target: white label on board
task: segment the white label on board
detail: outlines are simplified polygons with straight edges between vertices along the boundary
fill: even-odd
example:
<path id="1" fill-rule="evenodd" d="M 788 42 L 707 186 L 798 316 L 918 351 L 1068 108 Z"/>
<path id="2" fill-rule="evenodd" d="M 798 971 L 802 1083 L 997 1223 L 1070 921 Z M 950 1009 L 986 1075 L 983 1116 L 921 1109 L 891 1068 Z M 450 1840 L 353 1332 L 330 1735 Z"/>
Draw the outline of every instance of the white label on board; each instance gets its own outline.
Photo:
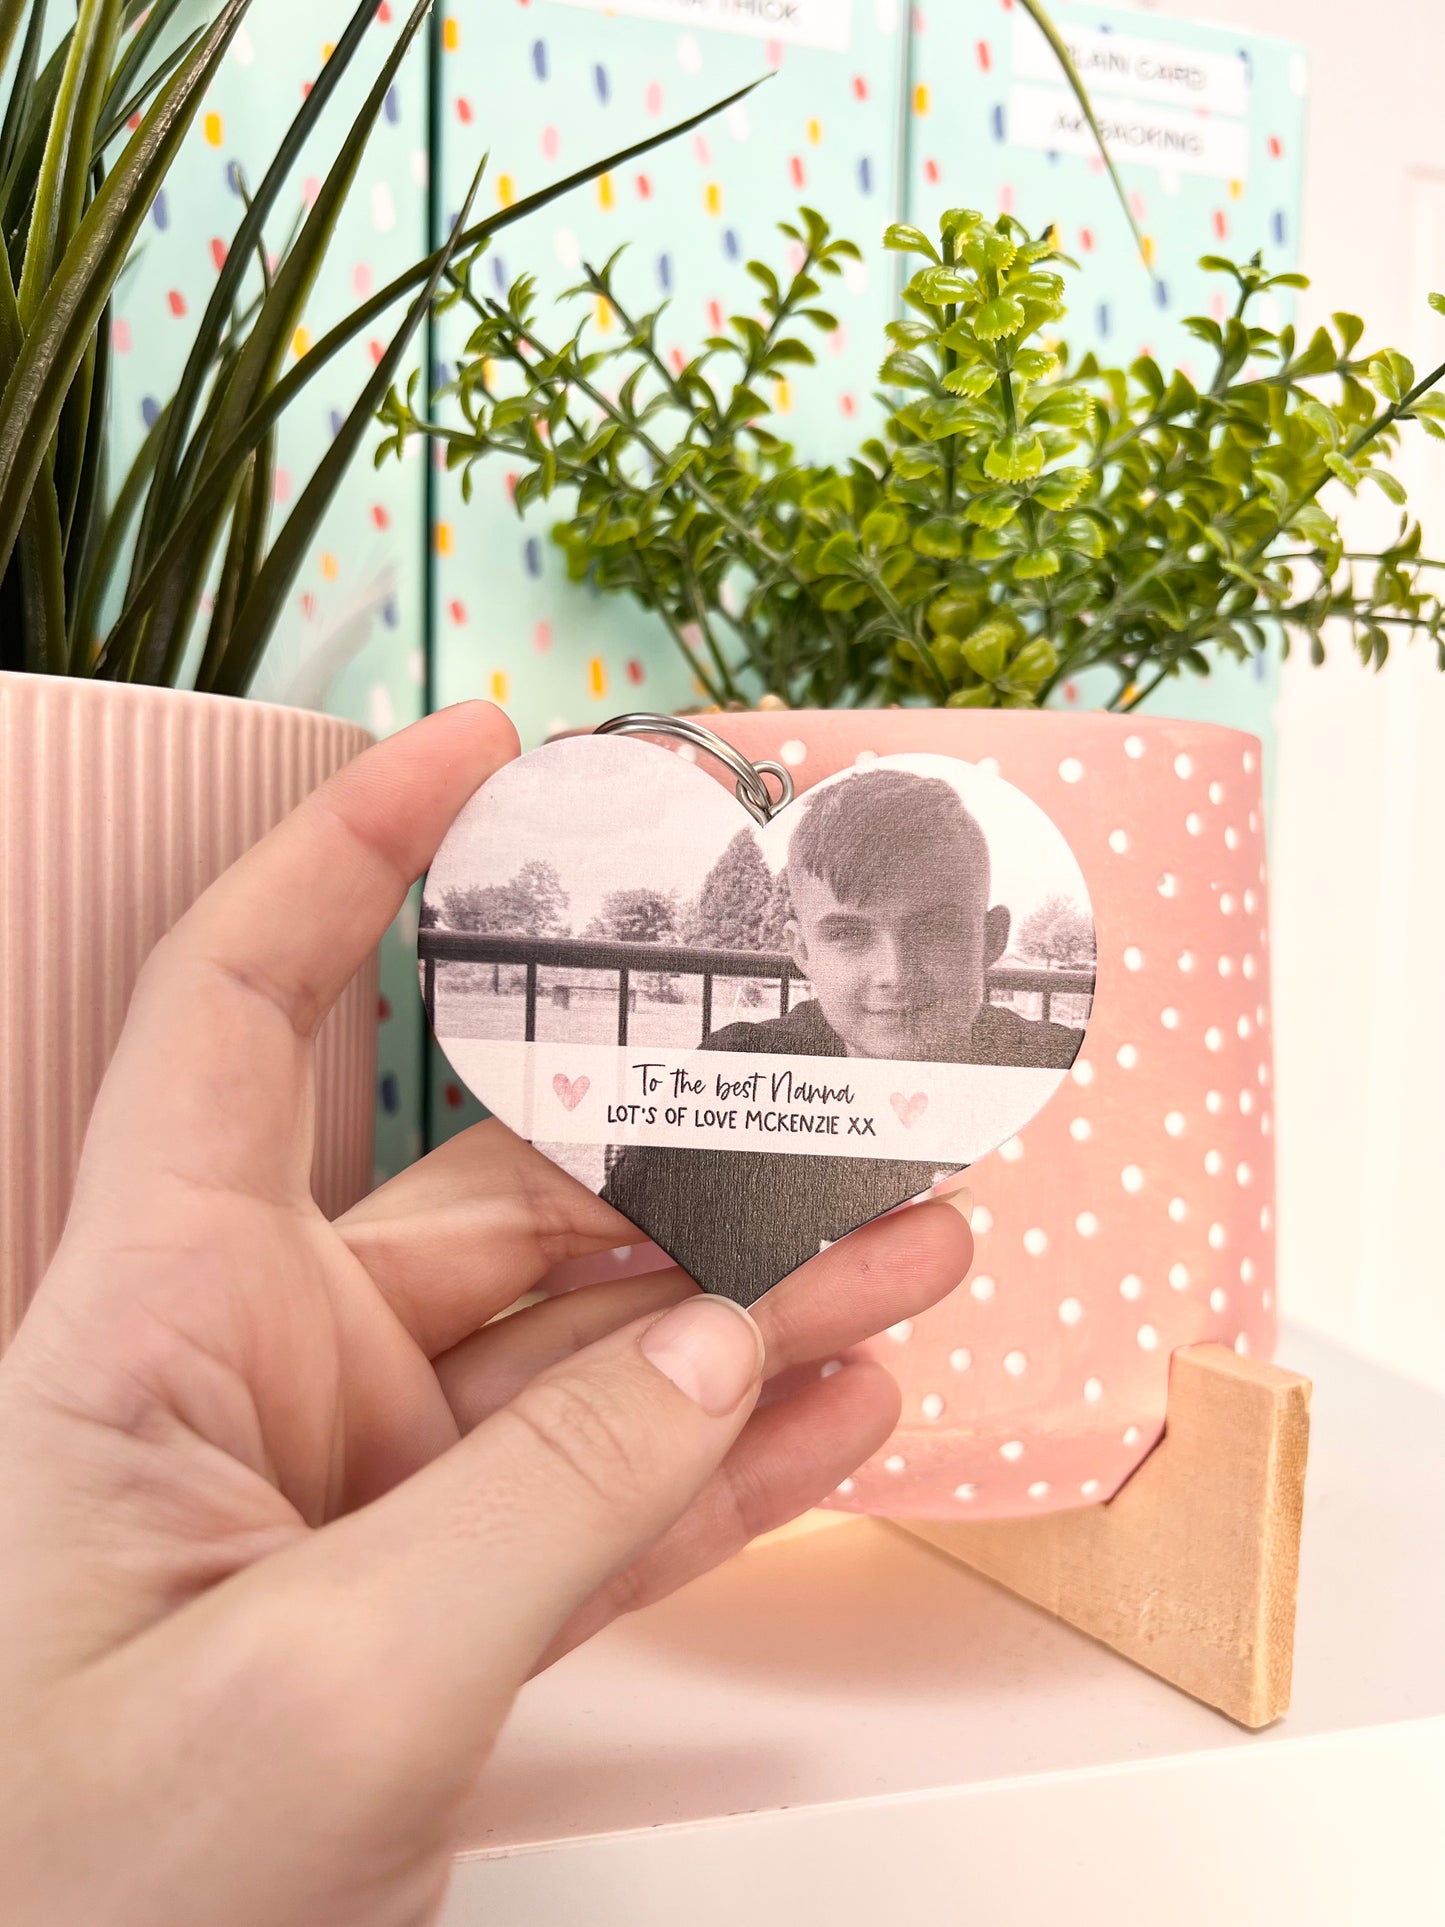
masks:
<path id="1" fill-rule="evenodd" d="M 1246 123 L 1094 93 L 1092 103 L 1108 152 L 1116 164 L 1126 163 L 1226 179 L 1245 179 L 1250 155 Z M 1072 92 L 1065 86 L 1014 85 L 1009 93 L 1007 136 L 1015 146 L 1088 156 L 1098 152 L 1094 136 Z"/>
<path id="2" fill-rule="evenodd" d="M 1250 68 L 1243 52 L 1214 52 L 1116 33 L 1078 28 L 1060 21 L 1057 28 L 1090 97 L 1098 94 L 1239 118 L 1248 116 Z M 1014 18 L 1012 74 L 1016 82 L 1064 83 L 1055 52 L 1032 21 L 1021 14 Z"/>
<path id="3" fill-rule="evenodd" d="M 851 44 L 852 0 L 554 0 L 556 4 L 665 22 L 683 28 L 722 31 L 836 52 L 847 52 Z"/>

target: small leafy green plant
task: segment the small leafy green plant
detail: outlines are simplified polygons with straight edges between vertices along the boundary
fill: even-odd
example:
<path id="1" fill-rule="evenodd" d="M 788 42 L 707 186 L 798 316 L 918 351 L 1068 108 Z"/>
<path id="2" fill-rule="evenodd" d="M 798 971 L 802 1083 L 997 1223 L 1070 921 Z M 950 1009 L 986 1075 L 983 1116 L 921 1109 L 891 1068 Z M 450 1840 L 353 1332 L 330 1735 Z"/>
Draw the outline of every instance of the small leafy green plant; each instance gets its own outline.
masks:
<path id="1" fill-rule="evenodd" d="M 1304 341 L 1255 319 L 1261 294 L 1306 285 L 1302 276 L 1205 257 L 1233 286 L 1232 313 L 1187 322 L 1211 365 L 1198 381 L 1143 356 L 1126 369 L 1071 355 L 1061 340 L 1068 265 L 1051 236 L 960 208 L 943 215 L 938 238 L 896 224 L 883 245 L 918 258 L 880 368 L 886 419 L 846 463 L 810 464 L 775 433 L 774 384 L 815 360 L 810 338 L 834 329 L 822 290 L 858 250 L 809 209 L 781 227 L 798 263 L 788 280 L 752 261 L 761 301 L 677 369 L 658 350 L 659 311 L 632 315 L 619 294 L 616 255 L 573 293 L 611 306 L 614 331 L 552 339 L 527 278 L 501 303 L 476 293 L 468 259 L 444 299 L 468 307 L 475 325 L 439 420 L 415 412 L 415 389 L 389 396 L 382 458 L 419 432 L 439 438 L 467 493 L 475 463 L 496 453 L 516 472 L 515 506 L 559 498 L 568 509 L 554 530 L 574 575 L 659 613 L 716 705 L 769 694 L 797 706 L 918 701 L 968 707 L 1038 707 L 1063 681 L 1091 668 L 1109 672 L 1108 708 L 1132 709 L 1180 672 L 1207 673 L 1216 655 L 1246 659 L 1299 635 L 1320 658 L 1328 624 L 1341 624 L 1366 662 L 1383 662 L 1393 632 L 1424 635 L 1445 660 L 1445 612 L 1416 523 L 1402 513 L 1394 539 L 1374 551 L 1348 548 L 1327 493 L 1374 486 L 1403 507 L 1406 492 L 1386 463 L 1405 421 L 1445 440 L 1444 364 L 1419 380 L 1402 354 L 1361 349 L 1362 321 L 1342 312 Z"/>

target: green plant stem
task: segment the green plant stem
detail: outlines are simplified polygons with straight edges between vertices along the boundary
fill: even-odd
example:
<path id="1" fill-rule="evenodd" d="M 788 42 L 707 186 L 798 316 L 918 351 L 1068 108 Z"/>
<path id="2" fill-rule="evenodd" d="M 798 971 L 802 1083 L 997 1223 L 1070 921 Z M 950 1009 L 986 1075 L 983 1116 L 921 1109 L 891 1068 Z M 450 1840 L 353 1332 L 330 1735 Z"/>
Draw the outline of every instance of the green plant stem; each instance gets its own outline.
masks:
<path id="1" fill-rule="evenodd" d="M 1415 400 L 1445 379 L 1445 363 L 1442 363 L 1395 404 L 1383 411 L 1355 437 L 1344 452 L 1345 459 L 1350 460 L 1374 439 L 1394 424 Z M 1333 475 L 1326 470 L 1309 489 L 1299 492 L 1275 518 L 1274 527 L 1250 547 L 1238 561 L 1246 570 L 1262 559 L 1272 545 L 1288 528 L 1295 515 L 1316 497 Z M 1166 564 L 1182 560 L 1176 550 L 1166 554 L 1127 587 L 1109 606 L 1106 617 L 1112 621 L 1138 597 L 1138 592 L 1165 572 Z M 1232 513 L 1230 520 L 1236 520 L 1240 512 L 1266 498 L 1267 490 L 1257 485 L 1247 491 Z"/>
<path id="2" fill-rule="evenodd" d="M 691 671 L 703 686 L 712 701 L 721 707 L 738 695 L 714 639 L 704 630 L 721 682 L 715 685 L 688 644 L 684 632 L 667 607 L 661 588 L 646 558 L 645 550 L 637 549 L 635 558 L 640 572 L 648 584 L 650 600 Z"/>
<path id="3" fill-rule="evenodd" d="M 955 509 L 958 457 L 955 436 L 947 436 L 945 440 L 943 455 L 944 470 L 943 513 L 951 516 Z M 942 265 L 952 267 L 957 266 L 957 238 L 952 229 L 941 236 L 943 260 Z M 960 364 L 959 356 L 952 347 L 943 346 L 943 362 L 944 390 L 948 393 L 946 377 L 957 370 Z M 958 317 L 957 303 L 947 303 L 943 309 L 944 335 L 956 324 Z"/>
<path id="4" fill-rule="evenodd" d="M 1010 353 L 1005 347 L 1005 337 L 995 343 L 995 361 L 998 369 L 1008 431 L 1011 436 L 1018 433 L 1017 405 L 1013 385 L 1013 367 Z M 1036 553 L 1040 547 L 1040 531 L 1037 505 L 1031 494 L 1024 497 L 1022 506 L 1031 547 Z M 1052 639 L 1053 622 L 1051 598 L 1046 589 L 1036 592 L 1043 611 L 1045 633 Z M 997 273 L 989 272 L 990 298 L 997 296 L 999 289 Z"/>
<path id="5" fill-rule="evenodd" d="M 1102 619 L 1111 624 L 1139 600 L 1140 593 L 1167 571 L 1170 566 L 1187 560 L 1187 555 L 1175 550 L 1166 552 L 1109 603 Z M 1258 560 L 1285 529 L 1288 519 L 1307 503 L 1331 477 L 1327 471 L 1312 490 L 1300 496 L 1276 522 L 1276 526 L 1257 548 L 1250 559 Z M 1268 491 L 1256 484 L 1237 504 L 1230 519 L 1234 520 L 1245 509 L 1266 498 Z M 1100 468 L 1114 458 L 1130 437 L 1122 437 L 1109 448 L 1108 454 L 1101 453 L 1090 466 Z M 1359 440 L 1354 452 L 1366 445 L 1369 439 L 1389 424 L 1383 414 Z M 1412 391 L 1412 399 L 1437 382 L 1445 368 L 1441 369 Z M 1162 425 L 1172 417 L 1156 416 L 1139 425 L 1141 433 L 1146 427 Z M 1167 493 L 1167 478 L 1161 478 L 1164 484 L 1155 491 L 1160 495 Z M 1353 368 L 1355 364 L 1343 363 L 1330 373 Z M 1063 665 L 1050 684 L 1052 688 L 1064 671 Z M 1289 386 L 1298 388 L 1298 384 L 1290 381 Z M 1266 382 L 1275 378 L 1263 377 Z"/>
<path id="6" fill-rule="evenodd" d="M 1382 608 L 1372 608 L 1365 611 L 1356 610 L 1352 604 L 1337 608 L 1327 608 L 1323 613 L 1323 620 L 1351 620 L 1361 626 L 1399 627 L 1413 630 L 1432 629 L 1428 618 L 1386 613 Z M 1295 612 L 1282 610 L 1278 619 L 1287 622 Z"/>
<path id="7" fill-rule="evenodd" d="M 1125 694 L 1131 687 L 1136 690 L 1130 700 L 1120 704 L 1117 696 L 1109 705 L 1110 709 L 1123 714 L 1131 713 L 1140 707 L 1175 671 L 1175 664 L 1171 662 L 1160 668 L 1148 684 L 1142 687 L 1136 687 L 1136 678 L 1132 674 L 1119 694 Z"/>
<path id="8" fill-rule="evenodd" d="M 648 587 L 649 598 L 692 670 L 713 700 L 720 705 L 742 699 L 707 621 L 695 583 L 689 583 L 689 601 L 696 614 L 699 630 L 714 661 L 720 682 L 713 684 L 667 607 L 660 584 L 646 561 L 643 547 L 633 550 L 634 560 Z M 567 486 L 580 487 L 584 481 L 609 479 L 597 465 L 558 457 L 561 478 Z M 429 421 L 418 420 L 418 431 L 444 445 L 469 449 L 477 438 Z M 488 439 L 488 446 L 524 461 L 531 452 L 524 440 L 514 446 Z M 580 426 L 569 418 L 568 427 L 577 439 L 582 440 Z M 679 556 L 679 571 L 686 574 L 685 561 Z"/>
<path id="9" fill-rule="evenodd" d="M 706 608 L 695 573 L 689 565 L 685 557 L 679 557 L 679 565 L 693 619 L 716 666 L 729 700 L 740 700 L 741 698 L 708 619 Z"/>
<path id="10" fill-rule="evenodd" d="M 1217 399 L 1226 391 L 1229 379 L 1229 358 L 1225 346 L 1228 336 L 1226 329 L 1221 335 L 1221 345 L 1218 353 L 1215 373 L 1208 391 L 1209 397 Z M 1242 322 L 1254 290 L 1241 278 L 1239 295 L 1232 319 L 1237 324 Z"/>
<path id="11" fill-rule="evenodd" d="M 766 362 L 768 352 L 776 343 L 778 331 L 793 311 L 790 298 L 801 280 L 810 274 L 818 259 L 816 248 L 810 242 L 805 249 L 804 260 L 789 289 L 789 298 L 782 298 L 764 333 L 761 348 L 743 353 L 743 372 L 737 385 L 748 389 Z M 643 353 L 649 364 L 660 377 L 676 403 L 686 414 L 691 412 L 687 396 L 680 383 L 659 354 L 649 331 L 643 340 Z M 636 336 L 640 333 L 638 325 L 618 300 L 610 285 L 584 261 L 584 271 L 590 291 L 609 302 L 623 326 Z M 709 441 L 714 443 L 723 426 L 717 412 L 717 401 L 710 384 L 705 384 L 714 401 L 706 424 Z M 467 293 L 475 308 L 476 304 L 468 288 Z"/>
<path id="12" fill-rule="evenodd" d="M 1381 552 L 1340 550 L 1340 562 L 1352 561 L 1363 562 L 1373 565 L 1382 565 L 1386 558 Z M 1317 557 L 1314 551 L 1301 551 L 1276 552 L 1270 560 L 1284 564 L 1293 564 L 1303 562 L 1317 563 Z M 1422 556 L 1411 556 L 1406 558 L 1411 567 L 1417 569 L 1445 569 L 1445 560 Z"/>
<path id="13" fill-rule="evenodd" d="M 651 330 L 643 331 L 617 298 L 610 285 L 584 260 L 583 268 L 587 286 L 592 293 L 610 304 L 623 327 L 640 340 L 645 360 L 658 376 L 680 410 L 689 417 L 693 413 L 689 398 L 675 375 L 657 349 Z M 486 312 L 468 286 L 464 291 L 466 300 L 480 316 Z M 689 420 L 688 434 L 690 438 L 692 424 Z M 714 395 L 713 408 L 715 412 L 717 399 Z"/>
<path id="14" fill-rule="evenodd" d="M 1407 413 L 1415 401 L 1445 380 L 1445 360 L 1418 382 L 1397 402 L 1391 404 L 1360 431 L 1343 452 L 1344 459 L 1348 462 Z M 1310 488 L 1299 492 L 1288 503 L 1277 519 L 1277 528 L 1272 534 L 1253 545 L 1243 559 L 1243 566 L 1249 567 L 1259 560 L 1274 540 L 1287 529 L 1294 516 L 1312 501 L 1332 477 L 1328 470 Z"/>
<path id="15" fill-rule="evenodd" d="M 690 470 L 685 470 L 677 481 L 707 510 L 767 561 L 796 575 L 787 557 L 773 550 L 764 540 L 759 532 L 737 517 L 708 490 L 695 480 Z M 609 419 L 628 429 L 648 455 L 664 470 L 669 460 L 656 442 L 634 421 L 630 420 L 599 390 L 581 375 L 574 375 L 570 382 Z M 494 317 L 510 328 L 516 339 L 532 349 L 535 354 L 549 361 L 558 359 L 531 331 L 520 327 L 495 303 L 488 302 Z"/>
<path id="16" fill-rule="evenodd" d="M 910 622 L 908 615 L 884 580 L 879 570 L 860 561 L 858 575 L 867 585 L 883 608 L 893 617 L 900 637 L 913 643 L 937 685 L 940 694 L 946 699 L 950 692 L 949 683 L 920 624 Z"/>
<path id="17" fill-rule="evenodd" d="M 780 329 L 795 311 L 794 300 L 801 302 L 803 297 L 795 295 L 800 283 L 810 277 L 820 258 L 818 247 L 810 240 L 805 246 L 803 261 L 790 284 L 787 296 L 781 298 L 763 333 L 762 342 L 746 352 L 743 359 L 742 387 L 749 388 L 765 367 L 770 353 L 776 345 Z"/>

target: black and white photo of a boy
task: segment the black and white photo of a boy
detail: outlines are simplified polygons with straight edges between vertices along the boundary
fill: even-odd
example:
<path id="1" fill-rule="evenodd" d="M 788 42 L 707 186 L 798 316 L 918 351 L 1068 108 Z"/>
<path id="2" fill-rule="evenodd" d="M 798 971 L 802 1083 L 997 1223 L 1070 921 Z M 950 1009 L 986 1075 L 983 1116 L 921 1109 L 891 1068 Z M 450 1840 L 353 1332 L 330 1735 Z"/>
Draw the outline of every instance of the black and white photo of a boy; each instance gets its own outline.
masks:
<path id="1" fill-rule="evenodd" d="M 986 836 L 951 784 L 898 769 L 863 769 L 801 801 L 785 864 L 790 910 L 786 933 L 791 960 L 814 994 L 783 1017 L 732 1023 L 701 1039 L 701 1050 L 1067 1069 L 1080 1049 L 1082 1031 L 1056 1022 L 1033 1021 L 987 999 L 987 975 L 1008 947 L 1009 907 L 991 902 L 991 864 Z M 600 1194 L 628 1217 L 641 1211 L 654 1237 L 687 1269 L 715 1270 L 721 1228 L 745 1213 L 751 1236 L 734 1289 L 748 1302 L 852 1226 L 928 1188 L 936 1168 L 927 1162 L 631 1146 L 618 1157 Z"/>

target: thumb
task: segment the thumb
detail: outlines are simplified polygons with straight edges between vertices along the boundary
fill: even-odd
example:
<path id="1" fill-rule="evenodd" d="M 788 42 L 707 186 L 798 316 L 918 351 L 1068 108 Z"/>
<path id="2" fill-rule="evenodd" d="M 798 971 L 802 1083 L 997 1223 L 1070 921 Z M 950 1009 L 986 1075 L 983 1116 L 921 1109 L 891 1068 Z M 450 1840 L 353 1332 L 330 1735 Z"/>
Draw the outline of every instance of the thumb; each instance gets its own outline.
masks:
<path id="1" fill-rule="evenodd" d="M 450 1450 L 374 1504 L 325 1528 L 296 1552 L 309 1566 L 304 1590 L 319 1583 L 330 1604 L 350 1621 L 345 1642 L 372 1682 L 384 1679 L 399 1691 L 409 1722 L 424 1722 L 432 1709 L 464 1745 L 485 1747 L 513 1697 L 569 1617 L 607 1578 L 637 1557 L 681 1514 L 718 1466 L 752 1412 L 765 1361 L 762 1335 L 747 1312 L 724 1298 L 699 1295 L 610 1335 L 537 1378 Z"/>

